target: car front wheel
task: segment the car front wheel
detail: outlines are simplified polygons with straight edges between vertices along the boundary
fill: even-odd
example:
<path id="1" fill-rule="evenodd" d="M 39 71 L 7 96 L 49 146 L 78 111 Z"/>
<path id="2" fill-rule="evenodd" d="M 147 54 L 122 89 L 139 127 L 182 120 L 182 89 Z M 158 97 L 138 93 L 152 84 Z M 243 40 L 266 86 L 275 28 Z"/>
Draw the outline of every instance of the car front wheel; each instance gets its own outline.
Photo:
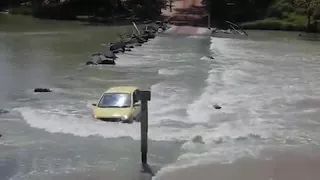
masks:
<path id="1" fill-rule="evenodd" d="M 132 124 L 134 122 L 131 120 L 126 120 L 122 121 L 122 123 Z"/>

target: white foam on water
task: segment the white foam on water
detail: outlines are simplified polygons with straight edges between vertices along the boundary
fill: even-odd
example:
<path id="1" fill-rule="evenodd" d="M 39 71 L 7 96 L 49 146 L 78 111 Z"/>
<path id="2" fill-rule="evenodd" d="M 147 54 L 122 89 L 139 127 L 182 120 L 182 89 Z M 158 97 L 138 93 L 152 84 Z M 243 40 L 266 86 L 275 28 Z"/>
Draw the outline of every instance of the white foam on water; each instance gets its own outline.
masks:
<path id="1" fill-rule="evenodd" d="M 252 77 L 251 71 L 258 71 L 263 69 L 257 63 L 245 60 L 245 55 L 250 51 L 239 48 L 230 48 L 231 45 L 237 45 L 237 40 L 213 38 L 211 48 L 217 56 L 213 59 L 208 71 L 208 76 L 205 80 L 206 86 L 194 95 L 196 99 L 192 102 L 186 100 L 191 94 L 188 86 L 182 82 L 171 79 L 175 72 L 183 73 L 183 65 L 176 69 L 165 68 L 159 69 L 158 74 L 170 76 L 151 87 L 152 95 L 152 100 L 149 104 L 149 136 L 151 140 L 187 141 L 181 148 L 182 154 L 175 163 L 165 167 L 158 173 L 158 178 L 163 173 L 179 168 L 208 163 L 213 161 L 224 162 L 231 162 L 240 157 L 249 155 L 256 156 L 262 147 L 251 143 L 237 143 L 237 141 L 257 141 L 267 139 L 275 141 L 284 141 L 279 137 L 307 136 L 298 131 L 293 132 L 289 130 L 277 131 L 284 128 L 281 124 L 282 119 L 260 117 L 258 111 L 272 111 L 272 108 L 265 109 L 264 105 L 268 104 L 278 97 L 273 97 L 277 93 L 270 85 L 266 90 L 259 88 L 257 83 L 246 83 L 247 79 L 251 82 L 261 77 Z M 74 102 L 83 105 L 79 106 L 70 104 L 55 102 L 50 105 L 44 105 L 40 109 L 25 107 L 17 109 L 30 126 L 42 129 L 54 133 L 65 133 L 83 137 L 92 136 L 101 136 L 107 138 L 129 137 L 136 140 L 140 139 L 140 123 L 129 124 L 107 123 L 91 119 L 92 109 L 91 102 Z M 136 61 L 137 64 L 147 62 L 151 65 L 159 63 L 156 45 L 151 43 L 130 55 L 124 54 L 124 61 Z M 192 55 L 191 51 L 175 55 L 178 60 Z M 202 138 L 203 144 L 191 141 L 197 136 Z M 222 105 L 222 109 L 218 110 L 212 107 L 216 104 Z M 186 124 L 186 127 L 173 126 L 169 123 L 182 125 Z M 146 56 L 139 59 L 140 53 Z"/>
<path id="2" fill-rule="evenodd" d="M 242 47 L 242 40 L 234 39 L 222 38 L 218 38 L 212 37 L 211 40 L 210 50 L 215 54 L 221 56 L 219 57 L 227 58 L 233 60 L 242 60 L 239 58 L 243 58 L 247 56 L 248 54 L 253 52 L 254 51 L 248 48 Z M 235 46 L 237 46 L 237 48 L 230 48 L 230 45 Z M 227 63 L 229 62 L 224 62 Z"/>
<path id="3" fill-rule="evenodd" d="M 219 100 L 225 99 L 230 100 L 230 98 L 227 98 L 222 96 L 216 96 L 220 93 L 219 92 L 217 88 L 217 84 L 221 81 L 217 75 L 217 71 L 216 67 L 213 67 L 208 73 L 208 77 L 205 81 L 207 85 L 204 89 L 200 97 L 191 104 L 190 103 L 187 110 L 188 116 L 188 120 L 191 122 L 198 123 L 202 123 L 209 122 L 215 112 L 213 105 L 223 103 Z M 221 45 L 223 46 L 219 46 L 220 42 L 216 42 L 213 38 L 210 48 L 212 50 L 217 49 L 219 53 L 224 51 L 227 47 L 226 43 Z M 231 98 L 235 98 L 236 99 L 235 97 L 231 97 Z M 220 98 L 221 99 L 216 99 L 216 98 Z M 224 108 L 221 110 L 224 111 Z"/>
<path id="4" fill-rule="evenodd" d="M 122 67 L 131 67 L 140 66 L 138 67 L 145 66 L 150 66 L 162 61 L 168 61 L 169 58 L 170 60 L 170 55 L 162 53 L 160 48 L 159 47 L 158 42 L 162 40 L 164 38 L 162 37 L 156 37 L 156 38 L 149 41 L 145 43 L 141 46 L 137 46 L 132 49 L 132 51 L 126 51 L 125 53 L 121 53 L 121 52 L 117 54 L 118 58 L 116 61 L 117 66 Z"/>
<path id="5" fill-rule="evenodd" d="M 202 56 L 200 60 L 210 61 L 214 60 L 209 58 L 210 57 L 204 56 L 203 57 Z"/>
<path id="6" fill-rule="evenodd" d="M 72 114 L 59 108 L 55 109 L 51 108 L 43 109 L 36 109 L 28 107 L 23 107 L 21 108 L 16 108 L 15 110 L 19 111 L 27 123 L 32 127 L 43 129 L 51 133 L 59 133 L 72 134 L 77 136 L 86 137 L 95 135 L 104 137 L 109 138 L 126 137 L 130 136 L 134 139 L 140 139 L 140 131 L 138 123 L 134 124 L 127 124 L 109 123 L 93 120 L 89 113 L 81 115 L 77 114 L 79 113 Z"/>
<path id="7" fill-rule="evenodd" d="M 20 113 L 25 121 L 32 127 L 43 129 L 52 133 L 65 133 L 83 137 L 94 136 L 100 136 L 108 138 L 130 137 L 136 140 L 140 140 L 140 124 L 136 123 L 132 124 L 110 123 L 99 121 L 92 119 L 92 101 L 88 102 L 83 101 L 70 102 L 66 100 L 64 101 L 57 100 L 53 101 L 46 101 L 42 100 L 40 103 L 44 104 L 38 109 L 35 107 L 25 107 L 13 109 Z M 153 140 L 187 140 L 191 138 L 189 132 L 183 129 L 174 127 L 162 126 L 160 123 L 168 121 L 184 122 L 185 118 L 175 112 L 185 108 L 185 106 L 183 106 L 185 98 L 183 98 L 188 91 L 181 85 L 171 82 L 161 82 L 152 86 L 151 89 L 153 98 L 149 105 L 149 121 L 150 129 L 149 138 Z M 188 130 L 201 132 L 205 129 L 196 127 Z"/>
<path id="8" fill-rule="evenodd" d="M 89 78 L 85 78 L 90 81 L 101 82 L 108 82 L 109 80 L 104 78 L 94 77 L 87 77 Z"/>
<path id="9" fill-rule="evenodd" d="M 130 137 L 137 140 L 140 139 L 140 125 L 136 123 L 130 125 L 126 124 L 110 123 L 92 120 L 92 102 L 75 102 L 61 101 L 57 100 L 53 102 L 42 100 L 38 102 L 43 105 L 37 107 L 23 107 L 15 109 L 20 113 L 25 121 L 32 127 L 43 129 L 52 133 L 62 133 L 71 134 L 84 137 L 91 136 L 101 136 L 107 138 Z M 199 127 L 191 128 L 187 130 L 176 127 L 171 127 L 163 125 L 167 122 L 185 122 L 186 118 L 178 112 L 186 110 L 186 98 L 188 90 L 183 83 L 166 80 L 151 86 L 152 96 L 152 100 L 149 104 L 149 121 L 150 129 L 149 138 L 153 140 L 187 140 L 191 138 L 189 131 L 203 132 L 205 128 Z M 179 56 L 176 59 L 189 57 L 192 53 L 173 54 L 165 53 L 167 49 L 159 48 L 158 41 L 162 39 L 167 40 L 166 37 L 158 37 L 153 40 L 143 44 L 143 47 L 135 47 L 132 52 L 123 54 L 119 53 L 119 59 L 117 63 L 121 66 L 114 70 L 125 70 L 124 67 L 133 65 L 142 66 L 158 65 L 164 61 L 173 61 L 176 63 L 175 59 L 167 59 L 171 56 Z M 90 89 L 79 88 L 78 90 L 69 90 L 57 88 L 52 88 L 53 94 L 65 94 L 92 95 L 97 94 Z M 189 69 L 194 67 L 182 65 L 177 69 L 163 68 L 159 70 L 159 74 L 170 76 L 179 74 L 181 69 Z M 103 81 L 103 79 L 91 77 L 87 77 L 92 81 Z"/>
<path id="10" fill-rule="evenodd" d="M 244 155 L 256 157 L 257 154 L 253 154 L 251 150 L 249 148 L 253 148 L 254 147 L 249 147 L 246 151 L 241 150 L 241 148 L 237 147 L 223 147 L 219 148 L 215 148 L 215 151 L 209 153 L 197 154 L 185 154 L 179 157 L 179 158 L 176 163 L 172 164 L 169 165 L 164 168 L 160 169 L 157 173 L 152 179 L 153 180 L 164 180 L 163 176 L 165 177 L 166 174 L 182 169 L 201 165 L 211 164 L 214 162 L 218 162 L 224 164 L 228 164 L 234 162 L 234 160 Z M 257 146 L 254 148 L 259 149 L 261 149 L 261 147 Z M 225 150 L 228 149 L 228 151 Z M 242 147 L 245 148 L 247 147 Z"/>
<path id="11" fill-rule="evenodd" d="M 212 136 L 212 130 L 200 125 L 184 129 L 175 127 L 161 126 L 162 122 L 168 122 L 172 121 L 186 123 L 208 123 L 215 111 L 212 107 L 213 103 L 234 98 L 234 96 L 227 98 L 222 96 L 218 96 L 214 89 L 215 84 L 220 80 L 216 78 L 215 69 L 208 72 L 207 87 L 203 90 L 202 94 L 198 99 L 188 106 L 185 100 L 188 95 L 188 89 L 179 83 L 162 82 L 152 86 L 153 98 L 149 105 L 150 125 L 150 139 L 157 140 L 191 140 L 196 134 L 204 137 L 205 141 L 218 138 L 224 134 L 222 133 L 228 133 L 229 129 L 220 134 L 222 131 L 214 130 L 219 133 Z M 34 127 L 46 130 L 53 133 L 67 133 L 79 136 L 87 136 L 96 135 L 108 138 L 113 138 L 127 136 L 136 139 L 140 139 L 139 128 L 138 124 L 131 125 L 94 121 L 91 117 L 91 103 L 86 102 L 84 105 L 86 109 L 85 112 L 77 112 L 79 109 L 72 109 L 76 113 L 71 113 L 65 109 L 69 109 L 73 107 L 59 106 L 54 106 L 42 107 L 42 109 L 38 109 L 27 107 L 17 109 L 22 115 L 28 124 Z M 154 49 L 151 44 L 141 49 L 149 56 L 153 53 Z M 187 116 L 175 113 L 178 111 L 183 111 L 187 110 Z M 182 57 L 187 57 L 190 53 L 177 54 Z M 224 107 L 220 112 L 229 112 Z M 142 60 L 136 60 L 140 62 L 146 61 L 143 57 Z"/>
<path id="12" fill-rule="evenodd" d="M 109 123 L 92 120 L 92 102 L 70 102 L 66 100 L 60 102 L 59 100 L 53 101 L 46 101 L 42 100 L 43 105 L 39 109 L 31 107 L 25 107 L 14 109 L 20 112 L 24 120 L 32 127 L 43 129 L 52 133 L 65 133 L 83 137 L 94 136 L 101 136 L 107 138 L 130 137 L 137 140 L 140 140 L 140 123 L 128 124 Z M 150 124 L 149 138 L 153 140 L 189 140 L 196 134 L 201 134 L 206 133 L 206 128 L 202 126 L 197 126 L 186 129 L 172 126 L 166 126 L 162 124 L 165 122 L 176 122 L 189 123 L 187 118 L 176 111 L 184 111 L 187 107 L 186 97 L 189 92 L 187 88 L 181 83 L 172 82 L 168 81 L 164 81 L 151 86 L 152 96 L 152 100 L 149 104 L 149 126 Z"/>
<path id="13" fill-rule="evenodd" d="M 43 109 L 37 109 L 28 107 L 17 108 L 13 110 L 20 112 L 25 121 L 32 127 L 42 129 L 48 132 L 53 133 L 61 133 L 70 134 L 82 137 L 95 136 L 99 136 L 109 138 L 129 137 L 136 140 L 140 140 L 140 124 L 138 123 L 129 124 L 115 123 L 111 123 L 99 121 L 92 119 L 90 112 L 80 113 L 81 115 L 75 109 L 74 112 L 70 112 L 70 110 L 63 110 L 63 105 L 58 108 L 54 109 L 54 106 L 50 107 L 47 107 Z M 190 132 L 180 129 L 182 128 L 168 127 L 164 127 L 158 126 L 159 122 L 158 121 L 165 117 L 156 119 L 154 118 L 150 118 L 149 138 L 152 140 L 186 140 L 191 139 Z M 205 129 L 201 127 L 195 127 L 188 130 L 191 131 L 196 131 L 199 133 L 203 132 Z M 176 117 L 171 116 L 167 116 L 168 119 L 172 120 Z M 179 117 L 175 120 L 180 121 Z"/>
<path id="14" fill-rule="evenodd" d="M 197 33 L 197 34 L 202 35 L 206 34 L 211 35 L 211 31 L 212 32 L 210 29 L 206 28 L 198 28 Z"/>
<path id="15" fill-rule="evenodd" d="M 297 129 L 291 129 L 284 126 L 282 118 L 269 117 L 271 118 L 262 117 L 260 112 L 263 111 L 267 114 L 277 115 L 281 111 L 276 107 L 265 108 L 267 106 L 283 96 L 273 84 L 261 84 L 261 77 L 253 76 L 252 72 L 266 71 L 268 68 L 246 59 L 246 54 L 252 50 L 243 48 L 231 48 L 237 45 L 237 40 L 232 39 L 212 38 L 211 50 L 217 57 L 211 61 L 219 63 L 222 68 L 212 64 L 212 68 L 208 73 L 208 77 L 206 81 L 207 86 L 203 90 L 199 98 L 189 105 L 187 109 L 187 117 L 186 121 L 198 124 L 198 126 L 186 129 L 181 132 L 176 134 L 188 141 L 181 147 L 183 152 L 175 163 L 169 165 L 161 169 L 153 179 L 156 180 L 161 180 L 163 175 L 172 171 L 183 168 L 216 162 L 223 163 L 230 163 L 239 158 L 245 156 L 259 156 L 259 152 L 266 147 L 271 147 L 276 148 L 280 145 L 269 143 L 259 143 L 265 140 L 280 143 L 286 145 L 286 139 L 294 139 L 294 141 L 304 144 L 313 141 L 311 135 Z M 193 142 L 192 139 L 197 136 L 202 138 L 202 143 Z M 212 107 L 215 104 L 221 105 L 222 109 L 217 110 Z M 296 98 L 294 95 L 289 97 L 291 100 Z M 186 131 L 190 133 L 186 136 L 183 136 Z M 249 142 L 259 142 L 258 144 Z M 240 141 L 244 143 L 236 143 Z"/>
<path id="16" fill-rule="evenodd" d="M 183 105 L 185 101 L 184 96 L 188 91 L 187 89 L 175 83 L 170 83 L 162 82 L 156 84 L 151 87 L 151 91 L 153 92 L 153 100 L 149 103 L 150 113 L 150 123 L 154 124 L 158 124 L 159 123 L 163 120 L 167 120 L 168 116 L 172 116 L 177 117 L 175 113 L 178 109 L 179 110 L 186 108 Z M 170 120 L 177 120 L 182 121 L 183 117 L 180 116 L 180 118 L 175 118 Z"/>
<path id="17" fill-rule="evenodd" d="M 163 32 L 166 33 L 171 33 L 175 31 L 177 27 L 178 26 L 173 25 L 169 25 L 171 26 L 165 31 Z"/>
<path id="18" fill-rule="evenodd" d="M 203 39 L 208 38 L 208 37 L 201 35 L 189 35 L 191 36 L 187 36 L 187 38 L 198 39 Z"/>
<path id="19" fill-rule="evenodd" d="M 168 75 L 168 76 L 172 75 L 176 75 L 180 73 L 182 71 L 180 71 L 176 69 L 162 68 L 164 69 L 159 69 L 158 72 L 159 75 Z"/>

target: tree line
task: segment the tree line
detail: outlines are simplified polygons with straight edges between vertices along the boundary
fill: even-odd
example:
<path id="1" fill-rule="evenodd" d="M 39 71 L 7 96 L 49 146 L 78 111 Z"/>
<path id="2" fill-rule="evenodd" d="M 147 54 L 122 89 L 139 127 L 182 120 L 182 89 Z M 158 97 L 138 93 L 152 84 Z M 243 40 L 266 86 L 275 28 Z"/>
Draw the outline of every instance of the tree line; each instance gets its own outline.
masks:
<path id="1" fill-rule="evenodd" d="M 59 19 L 75 19 L 77 15 L 84 15 L 100 17 L 109 17 L 118 16 L 135 17 L 141 19 L 152 19 L 156 18 L 161 15 L 161 10 L 164 6 L 164 0 L 63 0 L 65 1 L 57 0 L 28 0 L 30 1 L 22 0 L 2 0 L 0 7 L 16 7 L 20 8 L 24 10 L 28 8 L 33 16 L 40 18 Z M 26 5 L 20 6 L 24 2 L 28 2 Z"/>
<path id="2" fill-rule="evenodd" d="M 36 17 L 40 18 L 59 19 L 76 19 L 76 15 L 83 15 L 101 17 L 108 19 L 124 18 L 128 17 L 140 19 L 157 19 L 161 14 L 161 9 L 165 7 L 168 0 L 63 0 L 65 1 L 57 0 L 0 0 L 0 7 L 17 7 L 23 2 L 29 2 L 24 7 L 29 9 L 26 10 L 23 8 L 17 10 L 22 11 L 26 14 L 31 14 Z M 227 20 L 235 22 L 247 22 L 264 19 L 286 20 L 284 25 L 293 24 L 305 24 L 308 30 L 313 29 L 320 18 L 320 0 L 203 0 L 208 12 L 211 14 L 211 19 L 216 22 L 216 25 Z M 270 25 L 275 23 L 270 21 Z"/>

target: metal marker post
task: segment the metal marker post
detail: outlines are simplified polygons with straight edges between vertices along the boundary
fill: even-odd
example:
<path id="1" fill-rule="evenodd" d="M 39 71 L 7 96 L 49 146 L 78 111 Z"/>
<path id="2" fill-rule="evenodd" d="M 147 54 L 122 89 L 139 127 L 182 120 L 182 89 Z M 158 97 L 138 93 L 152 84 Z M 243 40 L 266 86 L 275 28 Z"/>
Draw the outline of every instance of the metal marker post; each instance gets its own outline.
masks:
<path id="1" fill-rule="evenodd" d="M 209 12 L 208 17 L 208 29 L 212 28 L 211 27 L 211 16 Z"/>
<path id="2" fill-rule="evenodd" d="M 147 159 L 148 141 L 148 101 L 152 100 L 151 99 L 151 92 L 149 91 L 141 91 L 139 92 L 141 103 L 141 115 L 140 124 L 141 130 L 140 128 L 141 134 L 141 161 L 143 165 L 146 165 L 147 163 Z"/>

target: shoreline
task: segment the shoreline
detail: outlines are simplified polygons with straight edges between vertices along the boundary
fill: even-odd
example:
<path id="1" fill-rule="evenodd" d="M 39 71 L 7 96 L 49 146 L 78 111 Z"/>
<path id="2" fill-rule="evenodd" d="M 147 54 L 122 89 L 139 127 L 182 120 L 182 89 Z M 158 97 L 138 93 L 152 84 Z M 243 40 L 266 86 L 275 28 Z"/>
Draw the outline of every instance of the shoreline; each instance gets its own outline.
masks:
<path id="1" fill-rule="evenodd" d="M 139 20 L 120 20 L 112 22 L 98 21 L 92 21 L 80 19 L 68 20 L 52 19 L 42 18 L 38 18 L 31 16 L 33 15 L 17 14 L 13 14 L 4 12 L 0 12 L 0 15 L 16 17 L 20 17 L 29 18 L 40 21 L 57 22 L 59 22 L 69 24 L 77 24 L 85 26 L 98 26 L 117 27 L 128 26 L 132 26 L 132 22 L 134 22 L 138 25 L 142 25 L 156 22 L 154 21 L 148 21 L 150 22 Z"/>
<path id="2" fill-rule="evenodd" d="M 31 14 L 27 14 L 22 11 L 16 11 L 10 12 L 10 8 L 1 12 L 0 14 L 14 15 L 29 16 L 41 20 L 49 20 L 68 21 L 73 22 L 71 21 L 76 21 L 82 23 L 83 25 L 102 26 L 116 26 L 131 25 L 133 21 L 137 24 L 144 24 L 145 20 L 136 19 L 128 16 L 119 17 L 103 17 L 84 15 L 77 15 L 75 19 L 67 19 L 63 20 L 59 19 L 41 18 L 37 18 L 32 16 Z M 288 21 L 285 19 L 266 18 L 264 19 L 246 22 L 242 22 L 238 23 L 240 27 L 246 30 L 266 30 L 285 31 L 306 32 L 306 25 Z M 199 21 L 194 22 L 190 21 L 177 20 L 181 17 L 179 12 L 181 8 L 185 8 L 189 6 L 181 3 L 181 1 L 173 1 L 173 8 L 171 13 L 168 9 L 162 9 L 162 14 L 153 20 L 151 21 L 173 21 L 173 23 L 169 23 L 179 26 L 207 27 L 204 21 L 200 17 Z M 211 21 L 211 28 L 218 28 L 214 25 L 214 21 Z M 312 32 L 315 33 L 320 33 L 320 32 Z"/>
<path id="3" fill-rule="evenodd" d="M 288 22 L 288 21 L 284 19 L 267 18 L 259 20 L 246 22 L 239 23 L 242 28 L 246 30 L 265 30 L 284 31 L 293 31 L 297 32 L 314 33 L 320 33 L 320 23 L 318 26 L 318 31 L 310 32 L 306 31 L 307 27 L 305 24 L 300 24 L 292 22 Z"/>
<path id="4" fill-rule="evenodd" d="M 14 16 L 23 16 L 32 18 L 40 20 L 46 20 L 50 21 L 50 20 L 54 21 L 69 22 L 76 22 L 81 24 L 85 26 L 111 26 L 109 27 L 117 26 L 121 26 L 132 25 L 132 22 L 135 22 L 137 24 L 147 24 L 146 21 L 142 20 L 133 20 L 127 19 L 119 20 L 112 22 L 107 22 L 104 20 L 98 21 L 100 20 L 86 20 L 90 18 L 89 16 L 78 16 L 78 18 L 74 20 L 68 20 L 50 19 L 38 18 L 31 16 L 33 15 L 17 14 L 13 14 L 5 11 L 1 11 L 0 14 Z M 270 30 L 277 31 L 284 31 L 282 32 L 290 31 L 306 33 L 309 33 L 301 29 L 287 29 L 275 28 L 265 27 L 265 28 L 253 25 L 248 26 L 243 24 L 255 23 L 254 22 L 256 21 L 251 22 L 239 23 L 239 26 L 243 28 L 245 30 L 253 30 L 266 31 Z M 169 16 L 163 15 L 156 20 L 152 21 L 149 22 L 162 21 L 168 19 Z M 206 27 L 204 26 L 197 26 L 189 25 L 187 26 L 198 27 Z M 172 25 L 181 26 L 186 26 L 184 25 L 174 24 Z M 316 32 L 312 34 L 320 34 L 320 32 Z M 211 26 L 211 28 L 216 28 L 215 26 Z"/>

